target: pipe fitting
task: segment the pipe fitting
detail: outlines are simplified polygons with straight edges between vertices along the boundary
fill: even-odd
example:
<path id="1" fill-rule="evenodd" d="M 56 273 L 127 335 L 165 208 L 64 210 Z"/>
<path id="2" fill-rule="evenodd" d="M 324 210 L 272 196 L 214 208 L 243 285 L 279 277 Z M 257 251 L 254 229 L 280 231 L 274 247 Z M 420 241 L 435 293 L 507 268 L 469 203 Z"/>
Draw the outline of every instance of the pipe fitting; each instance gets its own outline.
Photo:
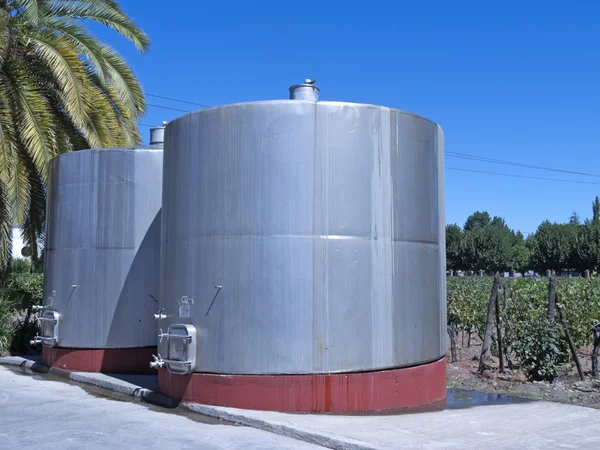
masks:
<path id="1" fill-rule="evenodd" d="M 152 356 L 154 360 L 149 363 L 149 367 L 152 369 L 156 369 L 164 367 L 164 363 L 165 364 L 163 360 L 155 355 L 152 355 Z"/>
<path id="2" fill-rule="evenodd" d="M 162 312 L 166 310 L 163 308 L 158 313 L 153 315 L 153 318 L 156 320 L 163 320 L 167 318 L 167 315 Z"/>
<path id="3" fill-rule="evenodd" d="M 290 95 L 290 100 L 299 100 L 318 101 L 319 95 L 319 89 L 316 85 L 316 80 L 312 79 L 306 79 L 304 83 L 291 86 L 289 89 Z"/>

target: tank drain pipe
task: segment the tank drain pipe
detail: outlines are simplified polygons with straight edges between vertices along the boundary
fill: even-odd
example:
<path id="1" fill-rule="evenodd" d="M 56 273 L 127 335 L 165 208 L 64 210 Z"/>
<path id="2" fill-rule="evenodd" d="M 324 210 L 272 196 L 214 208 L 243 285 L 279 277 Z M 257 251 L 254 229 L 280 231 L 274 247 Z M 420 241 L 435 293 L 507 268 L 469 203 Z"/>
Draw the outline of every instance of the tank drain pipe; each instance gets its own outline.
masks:
<path id="1" fill-rule="evenodd" d="M 50 306 L 48 305 L 33 305 L 32 307 L 32 311 L 42 311 Z"/>
<path id="2" fill-rule="evenodd" d="M 156 369 L 164 367 L 164 366 L 165 363 L 160 355 L 160 354 L 158 356 L 154 355 L 152 355 L 153 359 L 154 360 L 149 363 L 149 367 L 152 369 Z"/>
<path id="3" fill-rule="evenodd" d="M 153 318 L 156 320 L 163 320 L 167 318 L 167 315 L 163 313 L 165 310 L 165 308 L 161 308 L 158 313 L 153 315 Z"/>

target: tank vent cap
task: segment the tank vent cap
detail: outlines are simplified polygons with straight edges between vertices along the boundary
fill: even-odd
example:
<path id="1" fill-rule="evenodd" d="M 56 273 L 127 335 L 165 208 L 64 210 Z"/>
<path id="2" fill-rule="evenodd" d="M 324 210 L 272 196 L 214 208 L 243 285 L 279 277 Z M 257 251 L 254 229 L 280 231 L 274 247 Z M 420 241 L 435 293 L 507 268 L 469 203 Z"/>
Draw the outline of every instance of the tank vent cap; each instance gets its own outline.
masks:
<path id="1" fill-rule="evenodd" d="M 164 133 L 165 127 L 168 123 L 165 121 L 163 121 L 161 126 L 154 127 L 150 128 L 150 145 L 164 144 Z"/>
<path id="2" fill-rule="evenodd" d="M 316 80 L 312 79 L 306 79 L 304 83 L 291 86 L 289 89 L 290 95 L 290 99 L 299 100 L 318 101 L 319 93 L 319 89 L 316 85 Z"/>

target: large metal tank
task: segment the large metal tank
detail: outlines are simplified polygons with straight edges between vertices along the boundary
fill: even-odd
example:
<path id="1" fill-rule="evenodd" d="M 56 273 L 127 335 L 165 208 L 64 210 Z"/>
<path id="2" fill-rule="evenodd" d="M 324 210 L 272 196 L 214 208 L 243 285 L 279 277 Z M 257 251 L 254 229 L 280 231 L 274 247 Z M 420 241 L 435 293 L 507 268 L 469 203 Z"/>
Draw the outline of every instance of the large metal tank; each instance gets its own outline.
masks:
<path id="1" fill-rule="evenodd" d="M 59 155 L 51 161 L 47 206 L 47 221 L 45 255 L 44 306 L 40 307 L 41 333 L 37 341 L 42 341 L 44 359 L 47 363 L 74 370 L 105 371 L 137 371 L 142 367 L 147 368 L 147 360 L 156 348 L 156 322 L 151 315 L 156 312 L 159 289 L 160 237 L 163 147 L 164 126 L 151 129 L 151 143 L 148 147 L 86 150 Z"/>
<path id="2" fill-rule="evenodd" d="M 340 102 L 318 101 L 318 88 L 309 80 L 290 89 L 291 99 L 234 104 L 197 111 L 175 119 L 166 127 L 164 173 L 160 304 L 162 308 L 160 354 L 153 366 L 166 366 L 170 374 L 199 373 L 253 375 L 332 374 L 402 368 L 437 361 L 445 356 L 445 247 L 443 167 L 443 133 L 437 123 L 410 113 L 375 105 Z M 163 382 L 164 390 L 174 389 Z"/>

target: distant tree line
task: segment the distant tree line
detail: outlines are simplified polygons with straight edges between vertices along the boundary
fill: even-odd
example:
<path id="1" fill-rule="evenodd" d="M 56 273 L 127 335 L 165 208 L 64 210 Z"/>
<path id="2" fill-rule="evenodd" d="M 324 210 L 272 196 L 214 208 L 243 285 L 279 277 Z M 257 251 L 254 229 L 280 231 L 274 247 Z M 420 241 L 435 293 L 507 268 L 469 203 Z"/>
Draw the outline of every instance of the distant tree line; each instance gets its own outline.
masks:
<path id="1" fill-rule="evenodd" d="M 592 205 L 592 219 L 587 219 L 582 223 L 575 211 L 567 223 L 552 223 L 548 221 L 541 223 L 535 233 L 525 238 L 521 232 L 510 229 L 501 217 L 491 217 L 488 212 L 476 212 L 469 216 L 462 228 L 458 224 L 446 225 L 446 250 L 447 270 L 483 270 L 487 272 L 500 271 L 510 271 L 523 272 L 531 270 L 544 274 L 546 270 L 583 273 L 586 269 L 592 272 L 600 270 L 600 200 L 597 196 Z"/>

